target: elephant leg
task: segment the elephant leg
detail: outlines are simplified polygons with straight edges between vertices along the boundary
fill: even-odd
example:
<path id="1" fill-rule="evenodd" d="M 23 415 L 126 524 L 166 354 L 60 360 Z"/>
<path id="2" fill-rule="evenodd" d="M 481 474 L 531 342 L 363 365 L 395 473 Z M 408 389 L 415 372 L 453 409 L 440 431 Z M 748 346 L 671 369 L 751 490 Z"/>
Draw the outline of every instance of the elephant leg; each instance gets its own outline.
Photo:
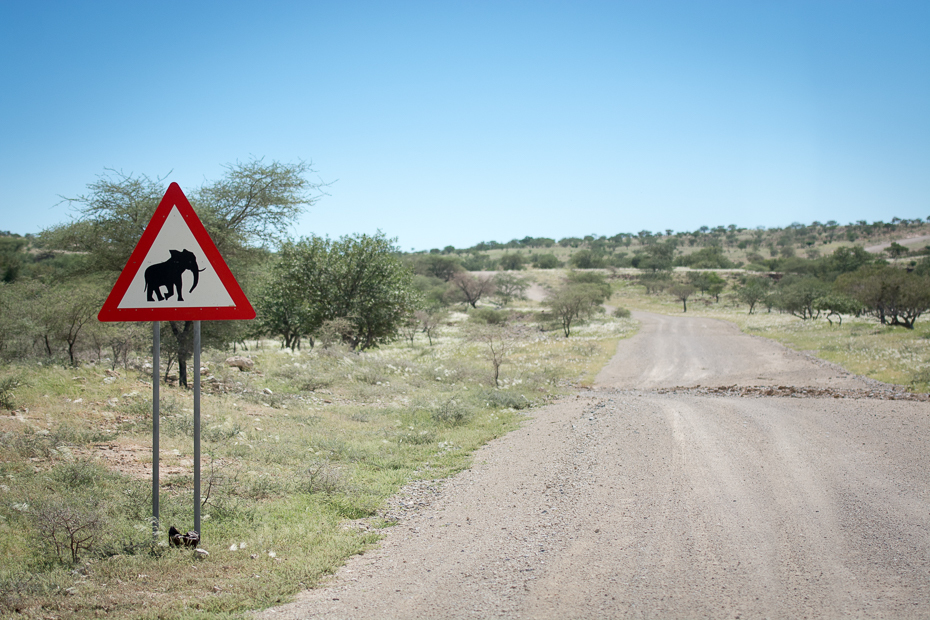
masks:
<path id="1" fill-rule="evenodd" d="M 147 288 L 147 302 L 154 302 L 153 295 L 157 297 L 158 301 L 163 301 L 163 297 L 160 291 L 160 285 L 147 280 L 146 282 Z"/>
<path id="2" fill-rule="evenodd" d="M 176 285 L 178 296 L 177 300 L 180 302 L 184 301 L 182 295 L 182 290 L 183 286 L 181 277 L 179 275 L 176 282 Z"/>

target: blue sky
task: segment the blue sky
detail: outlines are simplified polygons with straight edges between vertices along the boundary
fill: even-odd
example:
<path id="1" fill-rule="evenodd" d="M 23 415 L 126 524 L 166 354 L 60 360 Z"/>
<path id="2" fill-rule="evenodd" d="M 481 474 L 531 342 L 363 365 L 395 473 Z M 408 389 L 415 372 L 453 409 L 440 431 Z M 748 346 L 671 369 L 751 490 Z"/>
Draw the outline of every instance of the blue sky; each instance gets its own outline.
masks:
<path id="1" fill-rule="evenodd" d="M 221 176 L 224 164 L 256 157 L 284 161 L 311 160 L 320 180 L 332 183 L 325 196 L 295 225 L 294 235 L 384 232 L 406 250 L 535 236 L 560 237 L 651 230 L 693 230 L 703 225 L 784 226 L 793 222 L 930 217 L 930 3 L 837 1 L 645 2 L 96 2 L 0 1 L 0 229 L 26 234 L 69 219 L 59 196 L 75 196 L 107 168 L 175 181 L 186 191 Z"/>

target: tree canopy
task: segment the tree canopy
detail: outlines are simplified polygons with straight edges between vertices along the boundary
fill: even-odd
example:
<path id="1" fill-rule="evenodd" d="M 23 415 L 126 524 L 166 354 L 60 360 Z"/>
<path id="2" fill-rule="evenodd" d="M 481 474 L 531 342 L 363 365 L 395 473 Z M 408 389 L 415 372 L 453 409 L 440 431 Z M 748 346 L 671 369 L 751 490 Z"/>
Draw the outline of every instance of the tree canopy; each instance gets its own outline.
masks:
<path id="1" fill-rule="evenodd" d="M 862 304 L 868 313 L 876 317 L 883 324 L 898 325 L 912 330 L 917 319 L 930 309 L 930 277 L 908 272 L 902 269 L 888 265 L 865 266 L 854 272 L 842 275 L 836 281 L 836 289 Z"/>
<path id="2" fill-rule="evenodd" d="M 301 337 L 317 334 L 329 323 L 336 321 L 347 328 L 339 330 L 343 342 L 353 349 L 364 349 L 375 346 L 394 338 L 403 322 L 409 318 L 418 307 L 419 295 L 413 284 L 413 274 L 401 261 L 392 242 L 380 233 L 374 236 L 351 235 L 335 240 L 313 236 L 283 244 L 269 281 L 258 302 L 262 324 L 268 333 L 283 337 L 286 346 L 299 346 Z"/>
<path id="3" fill-rule="evenodd" d="M 226 260 L 241 259 L 241 254 L 251 249 L 277 244 L 285 237 L 288 229 L 305 209 L 315 203 L 326 185 L 309 181 L 306 177 L 313 170 L 304 162 L 292 164 L 254 159 L 227 165 L 225 175 L 217 181 L 207 181 L 199 188 L 190 188 L 185 192 L 212 239 Z M 52 227 L 42 232 L 41 239 L 50 248 L 81 252 L 88 257 L 88 271 L 121 271 L 164 195 L 164 179 L 109 170 L 88 186 L 88 193 L 63 200 L 73 207 L 75 215 L 71 222 Z"/>
<path id="4" fill-rule="evenodd" d="M 570 337 L 572 325 L 584 320 L 595 314 L 609 294 L 605 295 L 604 289 L 596 283 L 590 282 L 574 282 L 568 281 L 560 287 L 550 292 L 544 303 L 550 310 L 553 316 L 559 323 L 566 337 Z"/>

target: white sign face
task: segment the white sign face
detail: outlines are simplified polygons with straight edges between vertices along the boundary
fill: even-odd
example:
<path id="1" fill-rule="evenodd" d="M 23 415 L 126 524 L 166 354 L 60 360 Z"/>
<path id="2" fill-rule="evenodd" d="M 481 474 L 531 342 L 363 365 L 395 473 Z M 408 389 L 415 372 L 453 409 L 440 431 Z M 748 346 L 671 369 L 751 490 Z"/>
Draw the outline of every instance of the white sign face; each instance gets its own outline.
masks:
<path id="1" fill-rule="evenodd" d="M 119 309 L 187 308 L 212 307 L 231 307 L 236 305 L 177 208 L 174 205 L 118 306 Z"/>

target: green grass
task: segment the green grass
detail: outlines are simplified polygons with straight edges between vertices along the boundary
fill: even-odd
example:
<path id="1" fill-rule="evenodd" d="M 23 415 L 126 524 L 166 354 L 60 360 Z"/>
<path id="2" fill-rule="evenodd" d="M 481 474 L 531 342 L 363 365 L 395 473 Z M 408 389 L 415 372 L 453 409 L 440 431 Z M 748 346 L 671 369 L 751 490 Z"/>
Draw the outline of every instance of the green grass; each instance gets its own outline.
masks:
<path id="1" fill-rule="evenodd" d="M 498 388 L 491 387 L 491 366 L 479 344 L 464 340 L 458 332 L 466 317 L 454 314 L 437 345 L 398 343 L 358 355 L 339 350 L 290 353 L 271 342 L 249 353 L 257 361 L 253 373 L 225 367 L 225 352 L 205 352 L 202 409 L 202 545 L 209 557 L 167 547 L 165 531 L 170 524 L 184 531 L 193 527 L 192 395 L 188 390 L 162 385 L 160 514 L 162 530 L 153 544 L 149 516 L 151 504 L 151 378 L 130 370 L 111 378 L 99 367 L 68 368 L 51 365 L 22 365 L 0 368 L 14 411 L 0 416 L 0 552 L 6 560 L 0 571 L 0 614 L 27 617 L 204 618 L 239 617 L 248 610 L 280 603 L 334 571 L 346 558 L 375 544 L 387 523 L 379 510 L 404 485 L 416 479 L 443 479 L 469 466 L 472 453 L 484 443 L 520 426 L 527 411 L 591 380 L 621 338 L 635 332 L 635 321 L 603 317 L 578 329 L 571 339 L 530 328 L 505 359 Z M 72 562 L 64 527 L 70 518 L 96 531 Z"/>

